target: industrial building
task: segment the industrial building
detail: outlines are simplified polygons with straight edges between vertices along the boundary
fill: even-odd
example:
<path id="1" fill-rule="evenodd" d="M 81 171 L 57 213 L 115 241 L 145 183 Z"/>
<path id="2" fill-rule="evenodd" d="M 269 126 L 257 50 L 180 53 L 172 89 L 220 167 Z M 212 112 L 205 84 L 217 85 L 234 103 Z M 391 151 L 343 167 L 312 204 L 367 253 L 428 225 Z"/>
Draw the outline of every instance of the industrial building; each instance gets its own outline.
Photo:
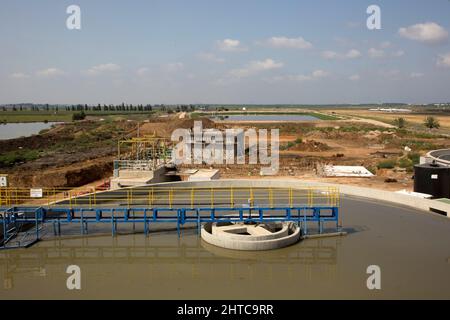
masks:
<path id="1" fill-rule="evenodd" d="M 421 157 L 420 163 L 414 167 L 414 191 L 430 195 L 434 198 L 450 199 L 450 149 L 431 150 L 425 157 Z"/>

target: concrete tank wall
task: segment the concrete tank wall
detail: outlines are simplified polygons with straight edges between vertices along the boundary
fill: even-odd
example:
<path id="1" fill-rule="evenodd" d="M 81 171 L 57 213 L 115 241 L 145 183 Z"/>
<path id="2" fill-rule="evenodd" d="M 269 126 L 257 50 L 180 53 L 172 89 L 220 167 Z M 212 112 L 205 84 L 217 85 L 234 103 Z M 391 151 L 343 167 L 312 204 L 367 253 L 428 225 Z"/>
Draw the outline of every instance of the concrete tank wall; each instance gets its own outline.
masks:
<path id="1" fill-rule="evenodd" d="M 389 202 L 405 206 L 430 212 L 430 211 L 435 210 L 446 213 L 447 217 L 450 217 L 450 204 L 436 200 L 424 199 L 405 194 L 402 194 L 384 190 L 361 187 L 346 185 L 304 181 L 291 179 L 256 179 L 252 180 L 248 179 L 235 179 L 231 180 L 226 179 L 221 180 L 198 182 L 187 182 L 163 183 L 162 186 L 209 187 L 239 187 L 290 188 L 296 188 L 316 186 L 327 187 L 338 187 L 341 194 L 358 197 L 372 199 Z"/>

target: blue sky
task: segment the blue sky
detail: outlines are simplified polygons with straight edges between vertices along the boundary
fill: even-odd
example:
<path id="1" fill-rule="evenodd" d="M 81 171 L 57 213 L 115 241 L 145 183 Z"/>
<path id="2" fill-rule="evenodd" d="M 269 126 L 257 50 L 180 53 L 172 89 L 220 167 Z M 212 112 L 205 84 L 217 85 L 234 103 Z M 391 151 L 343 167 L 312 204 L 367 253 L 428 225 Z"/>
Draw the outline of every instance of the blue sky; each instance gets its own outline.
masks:
<path id="1" fill-rule="evenodd" d="M 164 1 L 111 1 L 97 0 L 47 1 L 1 0 L 0 9 L 1 62 L 0 67 L 0 103 L 34 102 L 39 103 L 209 103 L 279 103 L 308 104 L 390 102 L 426 103 L 450 101 L 450 0 L 418 1 L 366 1 L 362 0 L 348 1 L 319 0 L 315 1 L 216 0 Z M 381 9 L 382 30 L 368 30 L 366 26 L 366 7 L 376 3 Z M 66 8 L 73 3 L 81 7 L 81 30 L 67 30 L 66 25 Z"/>

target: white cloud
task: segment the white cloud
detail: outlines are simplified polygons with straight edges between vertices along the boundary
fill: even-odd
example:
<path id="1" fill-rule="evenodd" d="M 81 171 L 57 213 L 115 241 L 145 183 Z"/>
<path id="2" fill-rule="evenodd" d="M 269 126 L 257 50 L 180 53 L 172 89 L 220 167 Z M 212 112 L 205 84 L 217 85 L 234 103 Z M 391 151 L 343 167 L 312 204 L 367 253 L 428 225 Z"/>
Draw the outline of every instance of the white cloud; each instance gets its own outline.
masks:
<path id="1" fill-rule="evenodd" d="M 385 78 L 393 80 L 398 80 L 400 76 L 401 75 L 399 70 L 395 69 L 390 69 L 392 70 L 383 70 L 379 71 L 379 75 Z"/>
<path id="2" fill-rule="evenodd" d="M 450 52 L 446 54 L 439 55 L 437 62 L 437 66 L 444 67 L 450 67 Z"/>
<path id="3" fill-rule="evenodd" d="M 168 63 L 166 66 L 166 70 L 169 72 L 173 72 L 182 71 L 180 70 L 184 69 L 184 64 L 180 62 L 175 62 L 173 63 Z"/>
<path id="4" fill-rule="evenodd" d="M 136 72 L 137 75 L 139 76 L 143 76 L 147 74 L 149 70 L 150 69 L 146 67 L 143 67 L 139 68 Z"/>
<path id="5" fill-rule="evenodd" d="M 275 76 L 269 79 L 265 79 L 270 82 L 289 81 L 295 81 L 299 82 L 315 80 L 316 79 L 325 78 L 330 76 L 330 73 L 326 71 L 322 70 L 316 70 L 311 73 L 311 74 L 307 75 L 301 74 L 293 75 Z"/>
<path id="6" fill-rule="evenodd" d="M 393 58 L 394 57 L 400 57 L 404 55 L 406 53 L 402 50 L 398 50 L 392 53 Z"/>
<path id="7" fill-rule="evenodd" d="M 361 52 L 355 49 L 352 49 L 345 53 L 338 53 L 334 51 L 323 51 L 321 54 L 322 57 L 329 60 L 334 59 L 353 59 L 361 57 Z"/>
<path id="8" fill-rule="evenodd" d="M 391 43 L 389 41 L 386 41 L 382 42 L 380 46 L 381 48 L 385 49 L 391 46 Z"/>
<path id="9" fill-rule="evenodd" d="M 41 77 L 55 77 L 60 76 L 65 74 L 65 72 L 60 69 L 56 68 L 49 68 L 47 69 L 41 70 L 36 72 L 37 75 Z"/>
<path id="10" fill-rule="evenodd" d="M 219 50 L 229 52 L 234 52 L 247 51 L 247 48 L 243 47 L 240 42 L 239 40 L 231 39 L 223 39 L 225 40 L 220 40 L 216 42 L 217 46 L 218 46 Z"/>
<path id="11" fill-rule="evenodd" d="M 381 58 L 385 56 L 385 54 L 384 50 L 374 48 L 370 48 L 368 51 L 368 54 L 370 58 Z"/>
<path id="12" fill-rule="evenodd" d="M 356 74 L 352 75 L 349 77 L 349 80 L 353 81 L 357 81 L 360 80 L 360 75 Z"/>
<path id="13" fill-rule="evenodd" d="M 352 59 L 356 58 L 361 57 L 361 55 L 360 51 L 359 51 L 355 49 L 353 49 L 349 50 L 345 55 L 345 58 Z"/>
<path id="14" fill-rule="evenodd" d="M 302 37 L 292 38 L 282 36 L 280 37 L 272 37 L 264 41 L 264 45 L 265 44 L 270 47 L 277 48 L 284 48 L 305 49 L 309 49 L 313 47 L 313 45 Z"/>
<path id="15" fill-rule="evenodd" d="M 25 79 L 30 78 L 30 75 L 24 73 L 18 72 L 16 73 L 12 73 L 10 76 L 11 78 L 16 79 Z"/>
<path id="16" fill-rule="evenodd" d="M 261 72 L 279 68 L 283 67 L 284 64 L 281 62 L 277 62 L 272 59 L 269 58 L 264 60 L 258 61 L 253 61 L 248 64 L 244 67 L 239 69 L 234 69 L 230 71 L 230 75 L 237 78 L 241 78 L 250 76 Z"/>
<path id="17" fill-rule="evenodd" d="M 422 73 L 414 72 L 410 74 L 410 77 L 413 78 L 419 78 L 424 76 L 424 74 Z"/>
<path id="18" fill-rule="evenodd" d="M 92 76 L 99 75 L 105 73 L 118 71 L 120 70 L 120 66 L 116 64 L 110 63 L 106 63 L 108 64 L 102 64 L 94 66 L 89 69 L 85 72 L 86 74 Z"/>
<path id="19" fill-rule="evenodd" d="M 323 58 L 328 59 L 333 59 L 338 58 L 338 53 L 334 51 L 326 50 L 328 51 L 323 51 L 321 55 L 322 55 Z"/>
<path id="20" fill-rule="evenodd" d="M 312 72 L 312 77 L 315 78 L 321 78 L 328 77 L 329 75 L 329 73 L 325 71 L 321 70 L 316 70 Z"/>
<path id="21" fill-rule="evenodd" d="M 207 53 L 203 52 L 197 55 L 198 58 L 205 61 L 219 63 L 224 63 L 225 61 L 225 59 L 218 57 L 215 55 L 211 53 Z"/>
<path id="22" fill-rule="evenodd" d="M 407 27 L 400 28 L 398 32 L 401 36 L 408 39 L 430 44 L 436 44 L 445 42 L 448 38 L 448 32 L 442 27 L 436 23 L 432 22 L 423 23 L 417 24 Z"/>

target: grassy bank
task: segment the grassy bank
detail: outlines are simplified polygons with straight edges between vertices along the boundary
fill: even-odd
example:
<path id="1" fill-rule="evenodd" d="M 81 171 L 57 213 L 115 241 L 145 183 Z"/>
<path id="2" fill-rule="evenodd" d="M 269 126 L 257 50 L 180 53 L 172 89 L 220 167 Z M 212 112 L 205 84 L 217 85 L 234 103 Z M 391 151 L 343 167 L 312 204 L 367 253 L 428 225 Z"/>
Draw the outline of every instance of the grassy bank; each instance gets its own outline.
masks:
<path id="1" fill-rule="evenodd" d="M 52 111 L 28 111 L 0 111 L 0 123 L 13 123 L 46 122 L 71 122 L 73 114 L 79 111 L 60 111 L 56 113 Z M 118 117 L 122 117 L 130 116 L 135 118 L 147 117 L 156 113 L 153 111 L 85 111 L 86 116 L 107 117 L 113 120 Z"/>

